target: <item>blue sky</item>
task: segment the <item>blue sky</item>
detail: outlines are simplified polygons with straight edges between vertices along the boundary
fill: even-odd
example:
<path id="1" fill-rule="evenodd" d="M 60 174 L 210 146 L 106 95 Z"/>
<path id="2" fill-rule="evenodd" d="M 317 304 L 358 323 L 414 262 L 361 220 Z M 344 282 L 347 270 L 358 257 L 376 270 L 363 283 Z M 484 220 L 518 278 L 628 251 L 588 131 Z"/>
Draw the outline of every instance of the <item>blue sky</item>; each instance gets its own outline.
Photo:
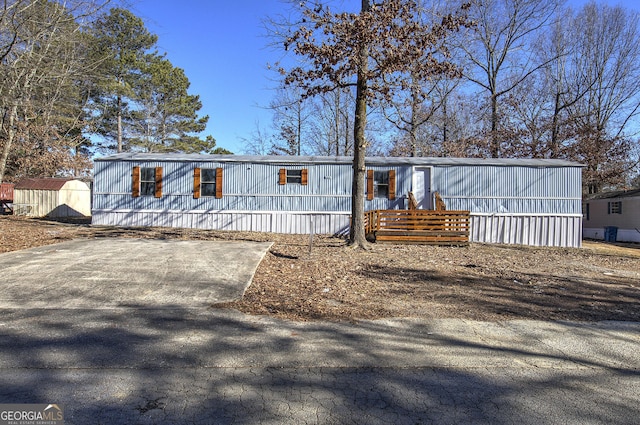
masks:
<path id="1" fill-rule="evenodd" d="M 173 65 L 182 68 L 191 82 L 190 93 L 199 95 L 203 105 L 200 113 L 210 117 L 205 135 L 210 134 L 217 140 L 217 145 L 240 154 L 243 150 L 242 138 L 249 138 L 258 123 L 262 128 L 271 125 L 271 113 L 265 109 L 273 97 L 275 72 L 266 66 L 279 60 L 282 53 L 268 46 L 269 42 L 263 23 L 264 19 L 286 12 L 287 5 L 279 0 L 230 0 L 225 1 L 201 0 L 137 0 L 131 10 L 143 19 L 148 29 L 159 37 L 158 46 L 161 51 L 166 53 Z M 640 12 L 640 6 L 636 0 L 605 2 L 614 5 L 620 5 Z M 570 4 L 577 8 L 588 0 L 570 0 Z M 344 2 L 352 4 L 355 0 Z"/>
<path id="2" fill-rule="evenodd" d="M 277 0 L 202 1 L 194 0 L 142 0 L 130 9 L 144 20 L 148 29 L 159 37 L 158 44 L 161 51 L 165 51 L 173 65 L 184 69 L 191 83 L 190 94 L 199 94 L 204 107 L 199 112 L 210 117 L 205 134 L 212 134 L 218 145 L 239 154 L 242 150 L 241 138 L 248 138 L 259 120 L 261 126 L 269 126 L 271 114 L 264 109 L 272 98 L 275 73 L 267 69 L 267 64 L 277 61 L 279 53 L 268 47 L 269 42 L 262 22 L 265 17 L 274 15 L 285 9 L 285 5 Z"/>

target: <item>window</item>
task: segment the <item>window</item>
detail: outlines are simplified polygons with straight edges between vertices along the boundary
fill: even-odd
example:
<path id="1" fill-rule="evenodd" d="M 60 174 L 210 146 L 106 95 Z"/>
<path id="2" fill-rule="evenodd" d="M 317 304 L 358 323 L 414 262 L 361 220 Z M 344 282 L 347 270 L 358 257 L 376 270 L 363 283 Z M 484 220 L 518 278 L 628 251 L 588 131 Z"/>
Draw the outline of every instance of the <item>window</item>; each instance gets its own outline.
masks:
<path id="1" fill-rule="evenodd" d="M 216 192 L 216 169 L 201 169 L 201 196 L 215 196 Z"/>
<path id="2" fill-rule="evenodd" d="M 153 196 L 159 199 L 162 195 L 162 167 L 142 167 L 137 166 L 133 167 L 132 180 L 132 197 L 147 196 Z"/>
<path id="3" fill-rule="evenodd" d="M 583 219 L 587 221 L 591 220 L 590 219 L 590 205 L 589 203 L 585 203 L 584 205 L 583 203 Z"/>
<path id="4" fill-rule="evenodd" d="M 141 196 L 155 196 L 155 183 L 156 179 L 155 172 L 155 168 L 141 168 L 140 188 L 140 192 Z"/>
<path id="5" fill-rule="evenodd" d="M 286 183 L 289 184 L 296 184 L 294 183 L 301 184 L 302 182 L 302 170 L 287 170 L 286 175 Z"/>
<path id="6" fill-rule="evenodd" d="M 608 214 L 622 214 L 622 202 L 620 201 L 617 201 L 613 202 L 608 202 Z"/>
<path id="7" fill-rule="evenodd" d="M 308 185 L 308 169 L 279 169 L 279 185 L 293 184 Z"/>
<path id="8" fill-rule="evenodd" d="M 390 199 L 391 200 L 395 199 L 395 189 L 396 183 L 395 174 L 395 170 L 383 171 L 367 170 L 367 200 L 372 200 L 376 198 Z"/>
<path id="9" fill-rule="evenodd" d="M 388 198 L 389 188 L 389 176 L 387 172 L 378 171 L 374 171 L 374 198 Z"/>
<path id="10" fill-rule="evenodd" d="M 194 198 L 209 197 L 222 198 L 222 178 L 223 168 L 194 168 Z"/>

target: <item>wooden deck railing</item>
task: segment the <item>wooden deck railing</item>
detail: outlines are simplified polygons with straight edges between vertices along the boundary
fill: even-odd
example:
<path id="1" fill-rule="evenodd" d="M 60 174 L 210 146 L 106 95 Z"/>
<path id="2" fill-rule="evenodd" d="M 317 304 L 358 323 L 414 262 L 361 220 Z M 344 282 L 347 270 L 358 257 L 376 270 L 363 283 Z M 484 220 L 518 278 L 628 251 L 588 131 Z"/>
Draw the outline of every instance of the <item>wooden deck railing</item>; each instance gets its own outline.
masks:
<path id="1" fill-rule="evenodd" d="M 425 210 L 373 210 L 365 213 L 365 230 L 368 237 L 378 242 L 419 243 L 434 244 L 467 244 L 469 240 L 469 228 L 470 216 L 469 211 Z"/>
<path id="2" fill-rule="evenodd" d="M 408 195 L 408 209 L 410 210 L 414 210 L 418 209 L 418 203 L 413 192 L 409 192 Z"/>

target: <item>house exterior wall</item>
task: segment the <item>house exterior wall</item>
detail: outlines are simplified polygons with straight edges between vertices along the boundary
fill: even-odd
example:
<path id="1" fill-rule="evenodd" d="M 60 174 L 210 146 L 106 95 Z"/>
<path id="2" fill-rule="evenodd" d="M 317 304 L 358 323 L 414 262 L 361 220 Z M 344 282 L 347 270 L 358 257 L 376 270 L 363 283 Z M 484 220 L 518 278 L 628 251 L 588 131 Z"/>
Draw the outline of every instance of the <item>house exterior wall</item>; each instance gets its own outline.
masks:
<path id="1" fill-rule="evenodd" d="M 131 154 L 96 160 L 94 177 L 93 224 L 109 225 L 186 227 L 290 233 L 311 233 L 336 234 L 348 232 L 351 209 L 352 164 L 350 158 L 266 157 L 173 156 Z M 395 173 L 395 199 L 377 198 L 365 201 L 365 210 L 382 209 L 404 209 L 408 207 L 407 197 L 413 186 L 415 169 L 430 169 L 428 187 L 442 195 L 450 210 L 470 210 L 472 214 L 472 241 L 542 245 L 579 246 L 581 218 L 580 166 L 563 164 L 543 168 L 538 161 L 532 166 L 520 166 L 514 161 L 497 161 L 487 164 L 479 160 L 449 160 L 441 158 L 424 159 L 368 158 L 367 169 Z M 146 167 L 163 167 L 162 197 L 132 196 L 132 170 L 133 166 Z M 223 196 L 219 199 L 211 197 L 193 198 L 193 169 L 197 168 L 223 168 Z M 280 168 L 308 170 L 308 185 L 278 183 Z M 514 230 L 521 233 L 511 235 Z"/>
<path id="2" fill-rule="evenodd" d="M 290 211 L 351 212 L 351 177 L 352 169 L 350 164 L 270 163 L 199 161 L 188 162 L 170 161 L 137 161 L 135 165 L 148 168 L 163 167 L 163 192 L 161 198 L 149 197 L 132 198 L 131 193 L 131 174 L 134 163 L 127 161 L 116 162 L 95 161 L 94 210 L 126 209 L 198 211 Z M 193 168 L 223 168 L 223 196 L 220 200 L 209 197 L 193 198 Z M 379 199 L 367 201 L 366 209 L 404 208 L 402 194 L 406 195 L 410 189 L 410 167 L 387 166 L 370 166 L 372 170 L 384 171 L 395 170 L 398 196 L 395 200 Z M 293 184 L 278 185 L 278 173 L 281 168 L 292 169 L 308 169 L 308 185 Z"/>
<path id="3" fill-rule="evenodd" d="M 586 200 L 584 207 L 584 223 L 583 236 L 587 238 L 603 240 L 605 236 L 605 228 L 611 226 L 617 227 L 617 236 L 616 240 L 622 242 L 640 242 L 640 196 L 635 197 L 626 197 Z M 609 213 L 609 202 L 621 202 L 622 214 Z"/>
<path id="4" fill-rule="evenodd" d="M 263 231 L 282 233 L 340 233 L 349 227 L 351 196 L 351 167 L 347 164 L 316 164 L 292 162 L 283 163 L 235 162 L 194 160 L 190 161 L 136 161 L 135 165 L 142 167 L 163 167 L 163 193 L 161 198 L 131 196 L 131 172 L 134 161 L 95 161 L 93 223 L 107 225 L 191 227 L 230 230 Z M 223 198 L 203 197 L 197 199 L 193 197 L 193 168 L 223 168 Z M 279 185 L 278 181 L 280 168 L 295 170 L 308 169 L 308 185 L 296 184 Z M 386 203 L 375 201 L 376 205 L 386 208 Z"/>
<path id="5" fill-rule="evenodd" d="M 474 242 L 518 244 L 540 246 L 581 247 L 582 232 L 581 199 L 581 167 L 499 166 L 495 165 L 484 166 L 469 165 L 450 167 L 434 167 L 432 189 L 440 194 L 449 210 L 469 210 L 471 214 L 471 231 L 470 240 Z"/>
<path id="6" fill-rule="evenodd" d="M 472 166 L 461 166 L 457 167 L 439 167 L 434 170 L 433 190 L 438 191 L 450 210 L 466 210 L 482 214 L 560 214 L 581 215 L 581 169 L 577 167 L 556 168 L 488 166 L 484 167 Z"/>

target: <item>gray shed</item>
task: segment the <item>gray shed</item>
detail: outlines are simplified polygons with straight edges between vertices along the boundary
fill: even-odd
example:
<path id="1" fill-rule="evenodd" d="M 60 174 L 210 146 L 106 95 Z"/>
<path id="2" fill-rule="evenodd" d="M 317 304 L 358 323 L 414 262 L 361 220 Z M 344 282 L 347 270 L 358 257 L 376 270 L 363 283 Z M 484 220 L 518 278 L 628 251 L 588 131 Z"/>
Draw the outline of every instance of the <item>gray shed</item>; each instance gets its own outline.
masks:
<path id="1" fill-rule="evenodd" d="M 288 233 L 308 233 L 335 234 L 348 231 L 351 209 L 352 157 L 257 156 L 225 155 L 149 154 L 126 153 L 95 159 L 93 223 L 102 225 L 157 226 Z M 478 242 L 577 247 L 581 245 L 582 222 L 581 201 L 581 165 L 561 160 L 539 159 L 486 159 L 373 157 L 366 159 L 367 191 L 365 210 L 408 208 L 408 195 L 412 191 L 420 208 L 429 209 L 434 205 L 433 194 L 438 191 L 450 210 L 469 210 L 471 214 L 471 241 Z"/>
<path id="2" fill-rule="evenodd" d="M 89 186 L 80 180 L 63 178 L 28 178 L 20 180 L 15 186 L 13 207 L 15 215 L 20 215 L 36 217 L 75 217 L 91 215 L 91 194 Z"/>

